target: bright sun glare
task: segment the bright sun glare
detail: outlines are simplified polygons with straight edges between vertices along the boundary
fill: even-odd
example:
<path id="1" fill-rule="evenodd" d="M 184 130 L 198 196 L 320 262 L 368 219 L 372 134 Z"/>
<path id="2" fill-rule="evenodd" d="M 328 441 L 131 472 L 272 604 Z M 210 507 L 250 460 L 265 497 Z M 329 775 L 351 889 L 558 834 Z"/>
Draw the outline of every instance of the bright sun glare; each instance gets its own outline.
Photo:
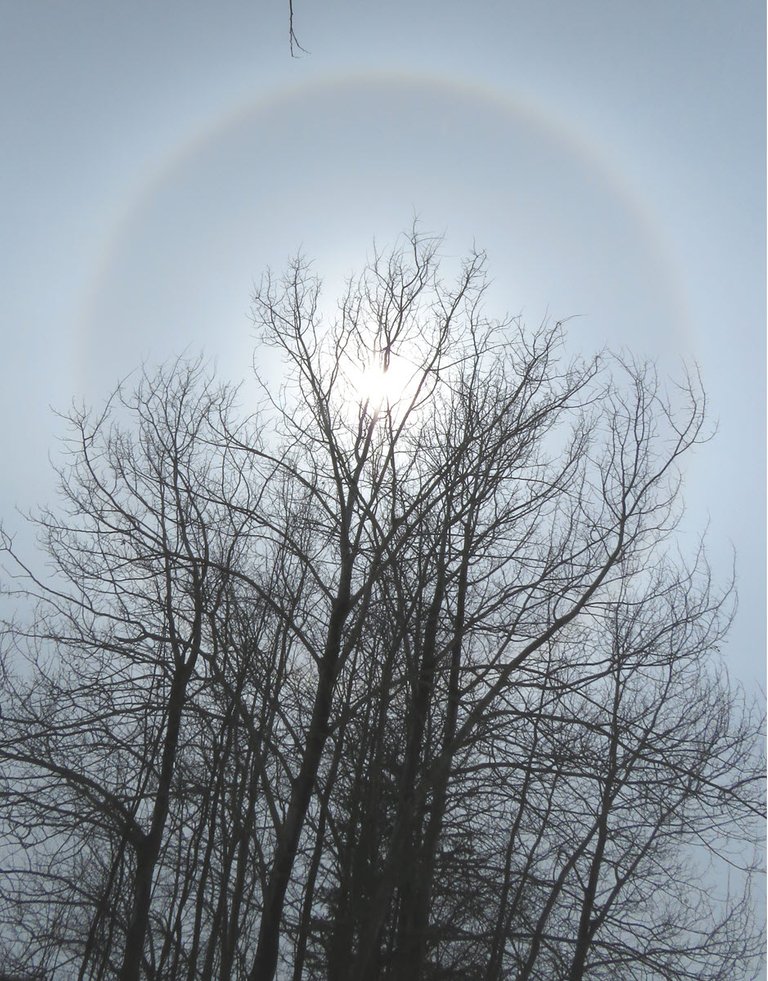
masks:
<path id="1" fill-rule="evenodd" d="M 366 403 L 373 409 L 377 410 L 395 405 L 407 395 L 413 375 L 413 367 L 404 359 L 391 355 L 386 370 L 381 362 L 370 363 L 353 371 L 351 381 L 351 394 L 356 402 Z"/>

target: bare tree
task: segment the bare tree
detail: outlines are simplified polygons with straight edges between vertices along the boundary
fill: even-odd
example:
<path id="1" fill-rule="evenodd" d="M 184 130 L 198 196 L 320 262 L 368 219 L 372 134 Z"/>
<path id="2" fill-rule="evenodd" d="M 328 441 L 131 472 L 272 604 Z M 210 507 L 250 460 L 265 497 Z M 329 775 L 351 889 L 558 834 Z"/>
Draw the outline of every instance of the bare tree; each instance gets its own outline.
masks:
<path id="1" fill-rule="evenodd" d="M 704 395 L 694 373 L 667 396 L 652 367 L 612 358 L 569 358 L 561 323 L 529 330 L 516 320 L 493 321 L 484 314 L 484 256 L 474 252 L 443 279 L 438 242 L 415 231 L 388 254 L 377 250 L 334 309 L 325 306 L 319 282 L 301 258 L 279 279 L 266 278 L 253 301 L 261 341 L 278 348 L 285 368 L 280 389 L 264 385 L 265 401 L 253 418 L 239 419 L 233 394 L 183 363 L 142 381 L 133 397 L 119 393 L 101 417 L 76 414 L 72 463 L 62 470 L 65 512 L 38 518 L 52 575 L 34 574 L 8 550 L 14 592 L 38 606 L 7 626 L 0 810 L 8 872 L 0 918 L 9 963 L 78 978 L 327 979 L 331 981 L 617 977 L 746 977 L 760 954 L 748 896 L 762 811 L 762 770 L 754 755 L 763 722 L 718 666 L 717 653 L 729 621 L 730 591 L 716 592 L 703 554 L 675 555 L 681 460 L 706 435 Z"/>
<path id="2" fill-rule="evenodd" d="M 231 507 L 222 513 L 210 488 L 237 503 L 237 488 L 222 465 L 217 428 L 231 406 L 231 394 L 206 382 L 198 366 L 177 366 L 168 373 L 145 377 L 132 398 L 119 392 L 106 412 L 94 418 L 84 413 L 73 414 L 72 463 L 59 474 L 66 510 L 60 516 L 45 512 L 36 519 L 54 574 L 45 580 L 17 561 L 8 542 L 17 596 L 36 605 L 30 626 L 9 625 L 14 651 L 30 660 L 30 670 L 15 681 L 8 677 L 4 702 L 4 729 L 0 751 L 7 768 L 6 803 L 11 809 L 11 833 L 20 859 L 37 838 L 38 859 L 49 846 L 56 851 L 43 861 L 61 869 L 64 905 L 83 909 L 83 934 L 69 953 L 62 937 L 53 938 L 58 949 L 37 950 L 47 968 L 59 970 L 80 960 L 79 976 L 137 978 L 151 966 L 154 952 L 147 953 L 152 889 L 164 849 L 190 702 L 196 689 L 206 685 L 206 668 L 220 635 L 215 620 L 225 613 L 242 530 Z M 135 433 L 119 425 L 118 413 L 127 413 L 138 426 Z M 41 875 L 40 868 L 23 869 L 15 869 L 23 882 Z M 83 848 L 94 853 L 82 871 Z M 93 884 L 93 858 L 102 865 Z"/>

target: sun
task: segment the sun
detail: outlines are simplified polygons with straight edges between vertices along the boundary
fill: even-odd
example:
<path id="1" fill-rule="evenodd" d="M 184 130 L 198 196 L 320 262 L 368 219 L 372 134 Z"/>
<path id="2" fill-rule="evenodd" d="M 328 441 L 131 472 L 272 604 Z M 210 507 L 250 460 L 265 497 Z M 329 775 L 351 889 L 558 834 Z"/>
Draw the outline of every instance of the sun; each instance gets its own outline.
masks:
<path id="1" fill-rule="evenodd" d="M 408 397 L 413 384 L 414 370 L 413 366 L 403 358 L 395 355 L 390 355 L 385 365 L 383 358 L 376 358 L 366 364 L 352 369 L 350 381 L 350 395 L 355 402 L 377 412 L 392 408 Z"/>

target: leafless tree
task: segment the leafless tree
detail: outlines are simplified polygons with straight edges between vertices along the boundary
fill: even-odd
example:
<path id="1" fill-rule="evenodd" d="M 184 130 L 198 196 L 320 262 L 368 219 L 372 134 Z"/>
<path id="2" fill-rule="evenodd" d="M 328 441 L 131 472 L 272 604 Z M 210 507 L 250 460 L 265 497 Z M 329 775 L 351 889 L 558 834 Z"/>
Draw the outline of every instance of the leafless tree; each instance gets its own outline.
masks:
<path id="1" fill-rule="evenodd" d="M 178 796 L 187 738 L 195 738 L 201 751 L 211 742 L 188 709 L 194 697 L 200 710 L 208 707 L 202 697 L 218 676 L 208 668 L 216 654 L 224 665 L 222 617 L 226 615 L 243 535 L 236 508 L 218 505 L 226 497 L 235 506 L 242 494 L 224 464 L 217 432 L 231 405 L 231 394 L 204 379 L 199 366 L 178 366 L 169 372 L 144 378 L 133 397 L 119 391 L 103 415 L 73 414 L 72 462 L 60 471 L 64 513 L 42 513 L 36 520 L 53 572 L 46 579 L 20 563 L 7 542 L 16 596 L 36 605 L 30 625 L 11 624 L 6 632 L 17 660 L 24 656 L 30 664 L 18 679 L 7 675 L 2 744 L 11 840 L 20 863 L 5 871 L 23 893 L 48 869 L 47 890 L 53 871 L 61 901 L 50 901 L 46 913 L 57 920 L 51 944 L 37 951 L 43 968 L 59 971 L 80 961 L 79 976 L 137 978 L 152 966 L 156 953 L 150 931 L 151 897 L 160 865 L 167 862 L 171 816 L 183 837 L 186 814 L 172 814 L 172 799 Z M 64 917 L 83 910 L 71 950 L 58 922 L 59 906 Z M 34 844 L 37 864 L 31 868 L 24 859 Z M 37 924 L 27 948 L 41 944 Z M 119 418 L 123 413 L 137 426 L 133 433 Z"/>
<path id="2" fill-rule="evenodd" d="M 262 342 L 276 347 L 285 365 L 281 386 L 266 385 L 256 416 L 239 419 L 234 394 L 184 363 L 143 379 L 133 397 L 119 393 L 103 416 L 76 415 L 72 462 L 61 471 L 66 512 L 37 519 L 53 569 L 45 576 L 22 565 L 7 542 L 12 590 L 38 606 L 7 625 L 1 813 L 8 876 L 0 915 L 9 963 L 81 977 L 352 981 L 604 977 L 747 977 L 761 949 L 748 898 L 762 811 L 762 770 L 755 756 L 762 720 L 718 665 L 717 652 L 729 621 L 730 590 L 714 588 L 703 551 L 687 556 L 674 552 L 682 459 L 706 435 L 704 395 L 694 372 L 667 396 L 652 367 L 625 359 L 569 357 L 561 323 L 528 330 L 518 320 L 493 321 L 484 314 L 485 257 L 474 252 L 445 279 L 437 242 L 416 231 L 388 254 L 377 250 L 334 309 L 302 258 L 257 290 L 253 314 Z"/>

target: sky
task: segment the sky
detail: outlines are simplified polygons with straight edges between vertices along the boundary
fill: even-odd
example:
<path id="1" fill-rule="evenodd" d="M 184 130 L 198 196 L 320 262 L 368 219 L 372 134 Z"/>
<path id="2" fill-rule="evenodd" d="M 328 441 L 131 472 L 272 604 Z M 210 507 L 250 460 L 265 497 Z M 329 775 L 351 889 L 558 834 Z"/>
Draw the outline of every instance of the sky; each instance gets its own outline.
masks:
<path id="1" fill-rule="evenodd" d="M 569 344 L 587 354 L 605 346 L 656 360 L 663 374 L 678 375 L 683 361 L 699 363 L 718 434 L 686 468 L 687 536 L 705 528 L 715 575 L 727 579 L 735 552 L 740 606 L 724 659 L 734 675 L 752 686 L 763 677 L 765 661 L 765 11 L 760 0 L 473 0 L 294 0 L 295 30 L 307 53 L 290 57 L 287 0 L 130 0 L 0 0 L 0 277 L 2 281 L 0 384 L 0 516 L 25 548 L 31 547 L 17 510 L 53 500 L 50 462 L 63 427 L 57 415 L 75 400 L 97 404 L 138 365 L 202 351 L 233 381 L 249 375 L 254 339 L 248 314 L 253 287 L 268 266 L 278 271 L 297 250 L 314 259 L 331 295 L 377 243 L 387 245 L 418 216 L 423 230 L 445 235 L 446 255 L 459 257 L 475 244 L 488 252 L 490 315 L 520 315 L 529 324 L 569 318 Z"/>

